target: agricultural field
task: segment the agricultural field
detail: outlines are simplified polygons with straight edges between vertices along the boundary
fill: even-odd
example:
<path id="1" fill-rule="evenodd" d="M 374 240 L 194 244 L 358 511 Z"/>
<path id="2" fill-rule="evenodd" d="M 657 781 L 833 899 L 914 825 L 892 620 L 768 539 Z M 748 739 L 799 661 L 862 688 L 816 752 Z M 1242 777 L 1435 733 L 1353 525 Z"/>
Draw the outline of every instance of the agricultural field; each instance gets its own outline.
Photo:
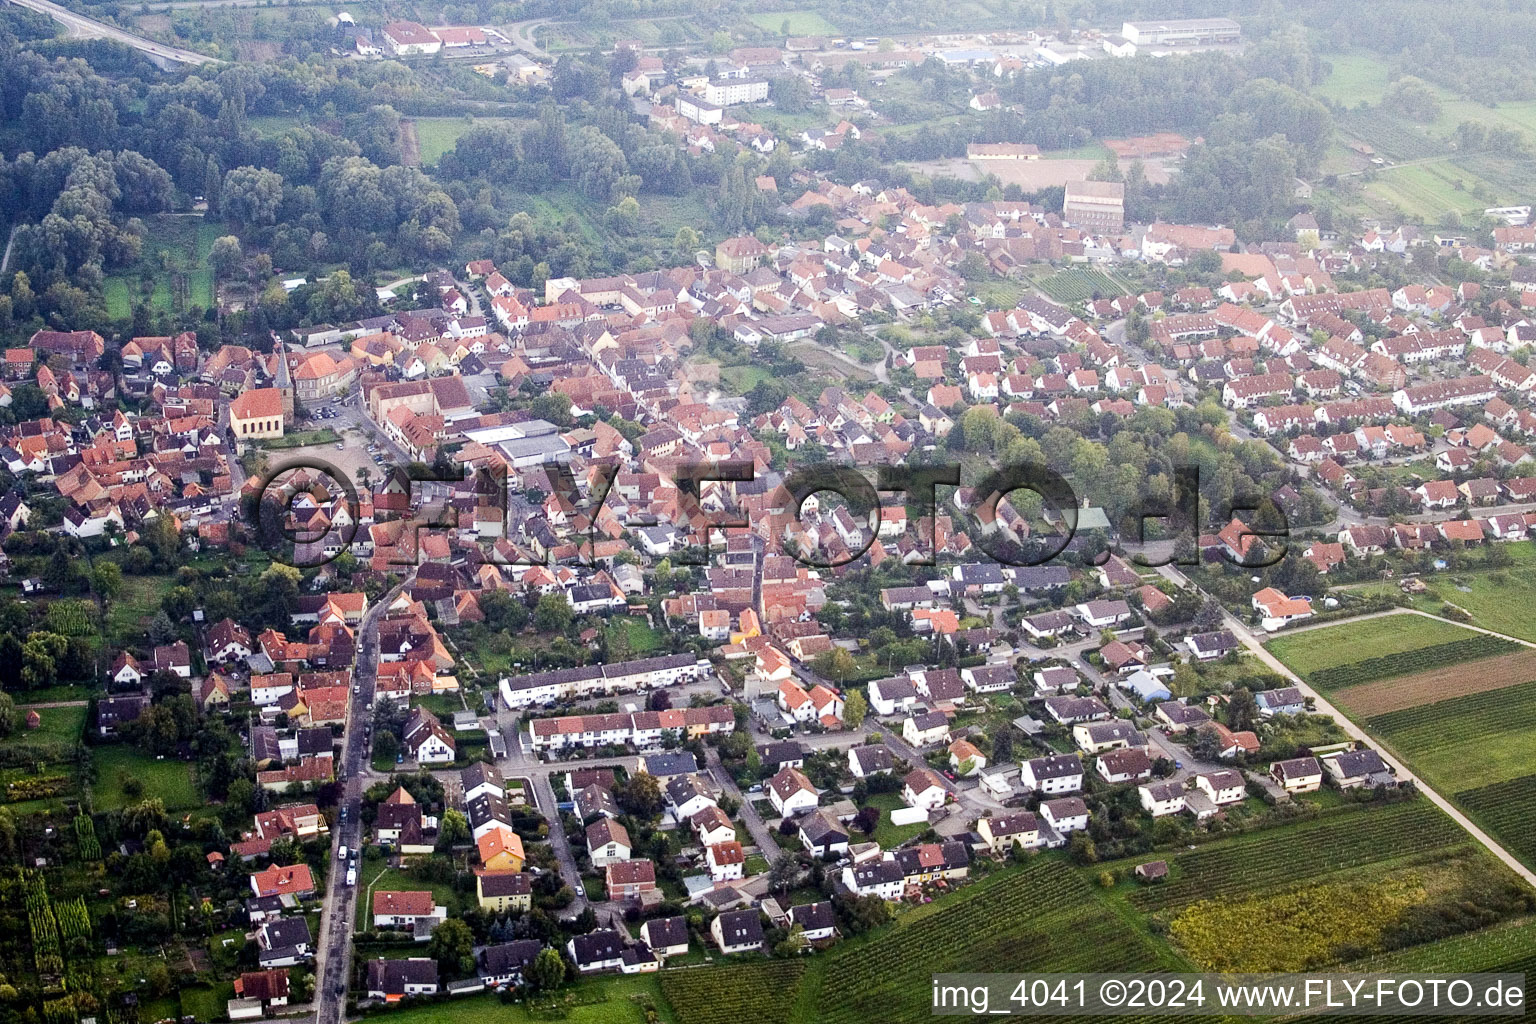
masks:
<path id="1" fill-rule="evenodd" d="M 1036 286 L 1053 300 L 1065 304 L 1075 305 L 1096 297 L 1111 298 L 1125 294 L 1127 290 L 1117 281 L 1104 272 L 1068 267 L 1048 276 L 1034 278 Z"/>
<path id="2" fill-rule="evenodd" d="M 1529 774 L 1532 750 L 1532 730 L 1536 730 L 1536 681 L 1395 711 L 1365 719 L 1363 725 L 1383 740 L 1434 786 L 1448 790 L 1469 790 Z"/>
<path id="3" fill-rule="evenodd" d="M 1536 829 L 1531 824 L 1536 821 L 1536 775 L 1525 775 L 1520 777 L 1454 793 L 1454 800 L 1476 820 L 1495 835 L 1509 851 L 1529 866 L 1536 866 Z"/>
<path id="4" fill-rule="evenodd" d="M 1530 614 L 1530 609 L 1536 606 L 1536 575 L 1527 568 L 1519 568 L 1446 577 L 1437 576 L 1425 578 L 1432 594 L 1443 602 L 1456 605 L 1471 615 L 1473 624 L 1522 639 L 1536 641 L 1536 618 Z M 1523 545 L 1510 545 L 1512 549 Z"/>
<path id="5" fill-rule="evenodd" d="M 1421 648 L 1366 659 L 1318 670 L 1310 674 L 1309 680 L 1321 690 L 1333 690 L 1402 675 L 1417 670 L 1438 669 L 1503 654 L 1520 649 L 1520 645 L 1505 638 L 1479 633 L 1471 633 L 1465 638 Z"/>
<path id="6" fill-rule="evenodd" d="M 1450 157 L 1390 168 L 1380 172 L 1365 186 L 1366 195 L 1392 205 L 1412 217 L 1432 223 L 1437 222 L 1451 212 L 1461 215 L 1475 214 L 1488 207 L 1518 197 L 1518 191 L 1506 181 L 1485 179 Z"/>
<path id="7" fill-rule="evenodd" d="M 1323 57 L 1332 67 L 1329 75 L 1313 87 L 1313 92 L 1325 99 L 1350 107 L 1363 103 L 1378 104 L 1389 82 L 1391 70 L 1387 63 L 1378 55 L 1367 53 L 1328 54 Z"/>
<path id="8" fill-rule="evenodd" d="M 1469 631 L 1453 623 L 1417 615 L 1393 614 L 1327 627 L 1308 629 L 1272 640 L 1265 647 L 1294 672 L 1310 680 L 1315 673 L 1349 664 L 1364 659 L 1380 658 L 1465 639 L 1472 635 Z"/>
<path id="9" fill-rule="evenodd" d="M 974 970 L 981 964 L 994 971 L 1097 971 L 1170 969 L 1181 966 L 1180 960 L 1107 908 L 1083 877 L 1059 860 L 1041 858 L 1015 870 L 999 872 L 954 895 L 904 914 L 894 928 L 863 944 L 847 943 L 815 963 L 799 1002 L 805 1019 L 827 1024 L 856 1024 L 870 1019 L 870 1007 L 878 1007 L 881 1022 L 930 1020 L 929 975 L 936 972 Z"/>
<path id="10" fill-rule="evenodd" d="M 1400 118 L 1381 110 L 1374 109 L 1368 112 L 1353 112 L 1344 114 L 1337 119 L 1337 125 L 1343 134 L 1367 143 L 1386 159 L 1400 161 L 1418 160 L 1438 156 L 1447 152 L 1444 141 L 1434 135 L 1428 127 Z"/>
<path id="11" fill-rule="evenodd" d="M 668 1013 L 658 985 L 658 975 L 588 977 L 577 987 L 550 999 L 507 1004 L 493 993 L 395 1008 L 388 1015 L 391 1024 L 512 1024 L 516 1022 L 558 1020 L 573 1024 L 648 1024 L 647 1009 L 655 1009 L 664 1024 L 673 1024 L 675 1018 Z M 417 951 L 409 955 L 422 955 Z"/>
<path id="12" fill-rule="evenodd" d="M 563 22 L 541 26 L 534 33 L 542 47 L 553 52 L 590 49 L 594 46 L 609 48 L 618 40 L 637 40 L 647 47 L 681 46 L 686 44 L 704 42 L 711 33 L 695 19 L 686 17 L 659 17 L 651 19 L 608 21 L 598 24 L 583 22 Z"/>
<path id="13" fill-rule="evenodd" d="M 1536 650 L 1521 647 L 1508 654 L 1483 658 L 1474 662 L 1459 660 L 1429 670 L 1346 687 L 1333 693 L 1333 699 L 1355 715 L 1368 717 L 1406 709 L 1425 704 L 1516 685 L 1536 678 Z M 1422 654 L 1431 656 L 1455 644 L 1425 649 Z M 1347 667 L 1328 672 L 1345 672 Z"/>
<path id="14" fill-rule="evenodd" d="M 793 1019 L 794 999 L 806 965 L 798 961 L 778 961 L 758 962 L 744 961 L 711 967 L 665 972 L 660 976 L 660 986 L 680 1024 L 734 1024 L 746 1020 L 764 1024 L 788 1024 Z"/>
<path id="15" fill-rule="evenodd" d="M 838 28 L 814 10 L 793 10 L 791 11 L 765 11 L 750 15 L 749 20 L 761 28 L 771 33 L 786 34 L 785 27 L 787 23 L 787 34 L 794 36 L 839 36 Z"/>
<path id="16" fill-rule="evenodd" d="M 134 305 L 146 302 L 154 309 L 169 312 L 196 307 L 210 307 L 214 302 L 212 269 L 205 262 L 214 240 L 225 232 L 216 222 L 206 222 L 199 216 L 162 215 L 145 219 L 148 230 L 137 267 L 104 278 L 103 287 L 108 315 L 115 318 L 129 318 Z"/>
<path id="17" fill-rule="evenodd" d="M 1390 806 L 1357 808 L 1330 812 L 1309 821 L 1208 843 L 1169 857 L 1170 875 L 1166 883 L 1131 893 L 1130 903 L 1145 912 L 1175 910 L 1203 900 L 1232 899 L 1269 887 L 1316 878 L 1383 860 L 1444 850 L 1464 844 L 1468 838 L 1465 832 L 1426 800 L 1416 800 Z"/>

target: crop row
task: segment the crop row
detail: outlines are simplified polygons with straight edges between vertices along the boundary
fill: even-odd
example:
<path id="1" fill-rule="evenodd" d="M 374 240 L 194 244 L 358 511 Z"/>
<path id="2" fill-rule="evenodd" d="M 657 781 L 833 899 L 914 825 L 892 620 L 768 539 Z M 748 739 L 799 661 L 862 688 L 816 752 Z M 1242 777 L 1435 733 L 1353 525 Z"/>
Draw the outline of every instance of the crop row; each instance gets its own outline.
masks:
<path id="1" fill-rule="evenodd" d="M 880 1006 L 880 1021 L 926 1020 L 930 1013 L 926 978 L 935 971 L 974 969 L 979 963 L 991 970 L 1107 970 L 1151 967 L 1156 956 L 1139 936 L 1112 915 L 1106 915 L 1090 889 L 1068 868 L 1056 861 L 1040 861 L 1013 877 L 953 896 L 956 902 L 921 921 L 912 923 L 877 938 L 855 954 L 833 954 L 818 1002 L 818 1020 L 826 1024 L 856 1024 L 869 1019 L 869 1007 Z"/>
<path id="2" fill-rule="evenodd" d="M 1369 728 L 1389 737 L 1415 732 L 1415 748 L 1434 749 L 1459 743 L 1469 738 L 1536 728 L 1536 681 L 1470 694 L 1430 704 L 1424 704 L 1376 715 L 1365 721 Z"/>
<path id="3" fill-rule="evenodd" d="M 1455 801 L 1478 817 L 1510 851 L 1528 864 L 1536 863 L 1536 807 L 1536 774 L 1521 777 L 1458 793 L 1454 797 Z"/>
<path id="4" fill-rule="evenodd" d="M 63 939 L 90 938 L 93 931 L 90 916 L 83 896 L 73 901 L 54 905 L 54 914 L 57 920 L 59 932 Z"/>
<path id="5" fill-rule="evenodd" d="M 663 972 L 660 978 L 661 990 L 682 1024 L 788 1024 L 805 964 L 799 961 L 771 961 Z"/>
<path id="6" fill-rule="evenodd" d="M 1137 892 L 1131 899 L 1140 907 L 1147 910 L 1181 906 L 1203 899 L 1217 899 L 1270 889 L 1283 884 L 1381 860 L 1433 850 L 1460 842 L 1466 837 L 1456 825 L 1425 801 L 1370 808 L 1328 817 L 1296 827 L 1271 830 L 1174 856 L 1178 877 L 1168 883 Z"/>
<path id="7" fill-rule="evenodd" d="M 1316 688 L 1328 690 L 1461 663 L 1505 653 L 1518 648 L 1518 644 L 1500 637 L 1478 634 L 1467 638 L 1424 648 L 1391 654 L 1315 671 L 1309 675 L 1309 680 Z"/>
<path id="8" fill-rule="evenodd" d="M 1421 159 L 1445 153 L 1444 145 L 1429 137 L 1420 129 L 1377 108 L 1367 112 L 1351 113 L 1341 118 L 1341 125 L 1348 133 L 1361 139 L 1385 155 L 1401 160 Z"/>
<path id="9" fill-rule="evenodd" d="M 99 840 L 94 830 L 93 819 L 87 814 L 82 813 L 76 816 L 74 823 L 79 854 L 83 860 L 88 862 L 101 860 L 102 852 Z"/>
<path id="10" fill-rule="evenodd" d="M 1108 277 L 1095 271 L 1063 270 L 1038 282 L 1039 288 L 1056 301 L 1069 304 L 1088 300 L 1096 293 L 1105 297 L 1114 297 L 1123 294 L 1124 290 Z"/>

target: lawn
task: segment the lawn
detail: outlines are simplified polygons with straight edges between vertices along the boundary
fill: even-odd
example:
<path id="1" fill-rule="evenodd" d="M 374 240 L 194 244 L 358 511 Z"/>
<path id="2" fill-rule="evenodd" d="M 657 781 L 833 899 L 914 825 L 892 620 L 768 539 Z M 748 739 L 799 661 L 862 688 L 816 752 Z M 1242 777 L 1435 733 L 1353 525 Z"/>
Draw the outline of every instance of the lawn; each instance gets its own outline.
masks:
<path id="1" fill-rule="evenodd" d="M 872 794 L 866 803 L 881 809 L 881 817 L 872 838 L 885 850 L 890 850 L 921 834 L 929 828 L 928 822 L 920 822 L 903 826 L 894 825 L 889 818 L 890 810 L 907 807 L 898 794 L 892 793 Z"/>
<path id="2" fill-rule="evenodd" d="M 149 621 L 160 607 L 165 594 L 174 584 L 172 577 L 164 575 L 135 576 L 124 573 L 122 577 L 122 586 L 116 598 L 108 605 L 106 619 L 109 643 L 118 646 L 129 646 L 143 640 Z"/>
<path id="3" fill-rule="evenodd" d="M 382 891 L 431 891 L 439 905 L 448 907 L 451 916 L 459 901 L 450 883 L 426 883 L 400 869 L 386 866 L 379 870 L 370 865 L 362 865 L 359 870 L 357 906 L 358 928 L 366 928 L 372 925 L 372 898 L 374 893 Z"/>
<path id="4" fill-rule="evenodd" d="M 475 126 L 500 122 L 519 123 L 516 119 L 499 118 L 429 117 L 411 118 L 415 125 L 420 153 L 421 167 L 431 167 L 436 165 L 442 155 L 454 149 L 459 138 Z"/>
<path id="5" fill-rule="evenodd" d="M 341 438 L 332 428 L 325 427 L 317 430 L 301 431 L 286 434 L 280 438 L 269 438 L 258 443 L 261 448 L 284 450 L 327 444 L 336 444 Z"/>
<path id="6" fill-rule="evenodd" d="M 740 366 L 725 366 L 721 368 L 721 378 L 732 390 L 733 394 L 747 394 L 759 383 L 770 379 L 774 376 L 768 368 L 758 366 L 742 365 Z"/>
<path id="7" fill-rule="evenodd" d="M 531 1010 L 527 1004 L 504 1004 L 493 994 L 478 995 L 447 1001 L 395 1008 L 387 1015 L 391 1024 L 503 1024 L 510 1021 L 544 1021 L 556 1019 L 578 1024 L 646 1024 L 646 1007 L 656 1008 L 662 1020 L 671 1024 L 677 1019 L 668 1012 L 656 975 L 639 976 L 606 976 L 581 979 L 561 992 L 572 1001 L 558 1010 L 548 1007 Z"/>
<path id="8" fill-rule="evenodd" d="M 607 623 L 606 634 L 610 660 L 617 661 L 648 656 L 659 649 L 663 640 L 662 634 L 649 625 L 645 619 L 632 616 L 616 616 Z"/>
<path id="9" fill-rule="evenodd" d="M 76 743 L 81 737 L 89 709 L 84 706 L 37 708 L 42 720 L 38 729 L 18 733 L 18 737 L 37 742 Z M 17 705 L 18 717 L 25 717 L 27 705 Z"/>
<path id="10" fill-rule="evenodd" d="M 1328 54 L 1323 57 L 1332 67 L 1330 74 L 1314 87 L 1313 91 L 1323 98 L 1348 107 L 1364 103 L 1378 104 L 1388 84 L 1391 67 L 1381 56 L 1367 52 L 1344 54 Z"/>
<path id="11" fill-rule="evenodd" d="M 1294 671 L 1303 676 L 1325 669 L 1333 668 L 1361 661 L 1426 648 L 1467 638 L 1471 632 L 1453 624 L 1410 614 L 1397 614 L 1304 631 L 1275 639 L 1266 645 L 1267 649 Z"/>
<path id="12" fill-rule="evenodd" d="M 97 777 L 93 790 L 95 808 L 98 812 L 119 809 L 143 799 L 158 797 L 163 801 L 167 811 L 184 810 L 200 806 L 202 802 L 196 791 L 190 765 L 174 759 L 158 760 L 130 746 L 118 744 L 94 748 L 93 756 Z M 143 783 L 142 796 L 134 797 L 124 792 L 124 781 L 135 778 Z"/>
<path id="13" fill-rule="evenodd" d="M 153 309 L 170 313 L 182 308 L 211 306 L 214 300 L 212 271 L 205 262 L 214 240 L 225 232 L 222 225 L 194 216 L 163 215 L 145 218 L 147 230 L 137 267 L 104 279 L 104 293 L 108 316 L 128 319 L 135 304 L 147 300 Z M 184 294 L 178 287 L 185 282 Z"/>
<path id="14" fill-rule="evenodd" d="M 791 11 L 767 11 L 750 15 L 750 20 L 767 31 L 784 34 L 787 24 L 787 35 L 796 36 L 810 36 L 814 35 L 839 36 L 839 30 L 814 10 L 793 10 Z"/>

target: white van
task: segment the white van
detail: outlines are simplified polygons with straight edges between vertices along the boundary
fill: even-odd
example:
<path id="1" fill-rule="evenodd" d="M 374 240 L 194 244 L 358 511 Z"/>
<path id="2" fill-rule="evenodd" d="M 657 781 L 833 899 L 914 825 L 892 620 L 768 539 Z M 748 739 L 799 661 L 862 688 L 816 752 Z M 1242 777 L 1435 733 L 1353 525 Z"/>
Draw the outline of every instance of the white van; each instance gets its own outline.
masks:
<path id="1" fill-rule="evenodd" d="M 339 848 L 337 857 L 338 861 L 346 861 L 348 854 L 348 850 L 347 846 L 343 844 Z"/>
<path id="2" fill-rule="evenodd" d="M 356 867 L 352 867 L 348 869 L 346 877 L 346 885 L 349 887 L 355 886 L 356 882 Z"/>

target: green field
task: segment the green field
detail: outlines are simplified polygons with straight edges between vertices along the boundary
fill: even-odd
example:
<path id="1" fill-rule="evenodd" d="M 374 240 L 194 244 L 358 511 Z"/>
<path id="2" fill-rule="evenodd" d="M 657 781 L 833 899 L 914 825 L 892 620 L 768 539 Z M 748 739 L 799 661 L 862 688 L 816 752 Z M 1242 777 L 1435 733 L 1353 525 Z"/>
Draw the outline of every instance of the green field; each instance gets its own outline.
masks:
<path id="1" fill-rule="evenodd" d="M 1078 268 L 1067 268 L 1048 276 L 1035 277 L 1034 281 L 1038 288 L 1058 303 L 1077 304 L 1097 296 L 1111 298 L 1126 294 L 1127 290 L 1117 281 L 1103 272 Z"/>
<path id="2" fill-rule="evenodd" d="M 174 283 L 177 275 L 184 275 L 186 282 L 186 302 L 189 307 L 209 307 L 214 303 L 212 270 L 205 261 L 214 240 L 224 233 L 222 225 L 195 217 L 166 215 L 146 218 L 147 232 L 137 268 L 104 278 L 103 287 L 108 315 L 115 318 L 129 318 L 134 305 L 147 300 L 153 309 L 165 312 L 176 312 L 177 298 Z M 145 280 L 150 281 L 150 289 L 146 292 Z"/>
<path id="3" fill-rule="evenodd" d="M 650 655 L 661 647 L 663 640 L 662 634 L 650 626 L 644 618 L 629 616 L 615 616 L 609 622 L 606 632 L 610 660 L 623 660 Z"/>
<path id="4" fill-rule="evenodd" d="M 1531 616 L 1531 609 L 1536 607 L 1536 574 L 1525 568 L 1518 568 L 1460 576 L 1425 578 L 1431 592 L 1442 601 L 1461 607 L 1469 613 L 1475 625 L 1523 639 L 1536 641 L 1536 617 Z"/>
<path id="5" fill-rule="evenodd" d="M 92 754 L 98 781 L 92 786 L 96 811 L 119 809 L 147 798 L 161 798 L 167 811 L 186 810 L 200 806 L 202 802 L 193 783 L 191 766 L 175 759 L 157 760 L 129 746 L 119 744 L 97 747 Z M 134 798 L 123 791 L 123 782 L 129 778 L 142 780 L 143 794 Z"/>
<path id="6" fill-rule="evenodd" d="M 749 18 L 753 23 L 770 32 L 784 34 L 784 24 L 788 24 L 787 34 L 793 36 L 810 36 L 814 35 L 833 36 L 839 35 L 838 29 L 814 10 L 793 10 L 791 11 L 768 11 L 751 14 Z"/>
<path id="7" fill-rule="evenodd" d="M 420 152 L 421 165 L 425 167 L 434 166 L 442 155 L 452 150 L 460 137 L 478 125 L 506 122 L 517 123 L 516 119 L 500 118 L 467 118 L 461 117 L 417 117 L 411 119 L 415 125 Z"/>
<path id="8" fill-rule="evenodd" d="M 282 438 L 271 438 L 256 443 L 262 448 L 282 450 L 326 444 L 334 444 L 340 440 L 340 436 L 331 428 L 325 427 L 317 430 L 302 431 L 285 434 Z"/>
<path id="9" fill-rule="evenodd" d="M 583 979 L 579 986 L 563 994 L 568 1003 L 557 996 L 554 1002 L 516 1003 L 506 1004 L 490 993 L 449 1000 L 394 1008 L 387 1014 L 391 1024 L 505 1024 L 509 1022 L 561 1020 L 574 1024 L 647 1024 L 646 1007 L 657 1009 L 661 1021 L 671 1024 L 675 1019 L 667 1010 L 656 975 L 606 976 Z M 424 948 L 411 951 L 411 955 L 425 956 Z"/>
<path id="10" fill-rule="evenodd" d="M 1328 691 L 1370 682 L 1453 666 L 1515 652 L 1522 648 L 1515 641 L 1483 633 L 1473 633 L 1468 637 L 1424 648 L 1366 659 L 1348 664 L 1319 670 L 1309 675 L 1309 681 L 1317 688 Z"/>
<path id="11" fill-rule="evenodd" d="M 108 606 L 106 617 L 109 642 L 123 647 L 143 640 L 148 622 L 159 608 L 166 592 L 173 584 L 170 577 L 157 575 L 135 576 L 124 573 L 122 577 L 122 585 L 118 595 Z"/>
<path id="12" fill-rule="evenodd" d="M 928 822 L 919 822 L 902 826 L 892 824 L 889 815 L 890 810 L 907 807 L 899 795 L 894 793 L 871 794 L 866 803 L 880 809 L 881 816 L 872 838 L 879 843 L 883 850 L 890 850 L 921 834 L 929 828 Z"/>
<path id="13" fill-rule="evenodd" d="M 1383 657 L 1465 639 L 1472 634 L 1457 625 L 1417 615 L 1396 614 L 1308 630 L 1275 639 L 1266 645 L 1267 649 L 1296 673 L 1305 677 L 1321 670 L 1352 664 L 1365 659 Z"/>
<path id="14" fill-rule="evenodd" d="M 1219 900 L 1305 880 L 1378 861 L 1460 846 L 1469 840 L 1465 832 L 1426 800 L 1419 800 L 1387 807 L 1367 807 L 1331 812 L 1314 820 L 1208 843 L 1189 851 L 1176 853 L 1169 859 L 1170 877 L 1166 883 L 1132 893 L 1131 902 L 1142 910 L 1159 910 L 1184 906 L 1203 899 Z"/>
<path id="15" fill-rule="evenodd" d="M 1432 785 L 1449 790 L 1470 790 L 1529 774 L 1533 755 L 1532 731 L 1536 729 L 1536 681 L 1396 711 L 1365 719 L 1364 726 L 1381 737 Z"/>
<path id="16" fill-rule="evenodd" d="M 1366 185 L 1366 194 L 1394 206 L 1410 216 L 1432 223 L 1440 221 L 1449 212 L 1468 216 L 1518 195 L 1506 182 L 1484 179 L 1449 157 L 1387 169 Z"/>
<path id="17" fill-rule="evenodd" d="M 864 943 L 845 943 L 813 964 L 798 1003 L 800 1020 L 829 1024 L 858 1024 L 870 1020 L 889 1022 L 931 1020 L 930 974 L 981 969 L 1006 972 L 1053 971 L 1145 971 L 1183 966 L 1179 958 L 1114 912 L 1081 876 L 1059 860 L 1039 858 L 1018 869 L 997 872 L 962 891 L 903 914 L 893 928 Z"/>
<path id="18" fill-rule="evenodd" d="M 85 706 L 37 708 L 42 720 L 40 726 L 35 730 L 20 731 L 16 734 L 18 739 L 24 738 L 36 742 L 53 742 L 73 744 L 80 740 L 89 709 Z M 17 718 L 24 718 L 29 708 L 25 705 L 17 705 Z"/>
<path id="19" fill-rule="evenodd" d="M 1367 53 L 1327 54 L 1324 58 L 1332 67 L 1330 74 L 1313 88 L 1313 92 L 1324 98 L 1348 107 L 1364 102 L 1374 104 L 1379 102 L 1388 83 L 1391 70 L 1388 64 L 1378 55 Z"/>

